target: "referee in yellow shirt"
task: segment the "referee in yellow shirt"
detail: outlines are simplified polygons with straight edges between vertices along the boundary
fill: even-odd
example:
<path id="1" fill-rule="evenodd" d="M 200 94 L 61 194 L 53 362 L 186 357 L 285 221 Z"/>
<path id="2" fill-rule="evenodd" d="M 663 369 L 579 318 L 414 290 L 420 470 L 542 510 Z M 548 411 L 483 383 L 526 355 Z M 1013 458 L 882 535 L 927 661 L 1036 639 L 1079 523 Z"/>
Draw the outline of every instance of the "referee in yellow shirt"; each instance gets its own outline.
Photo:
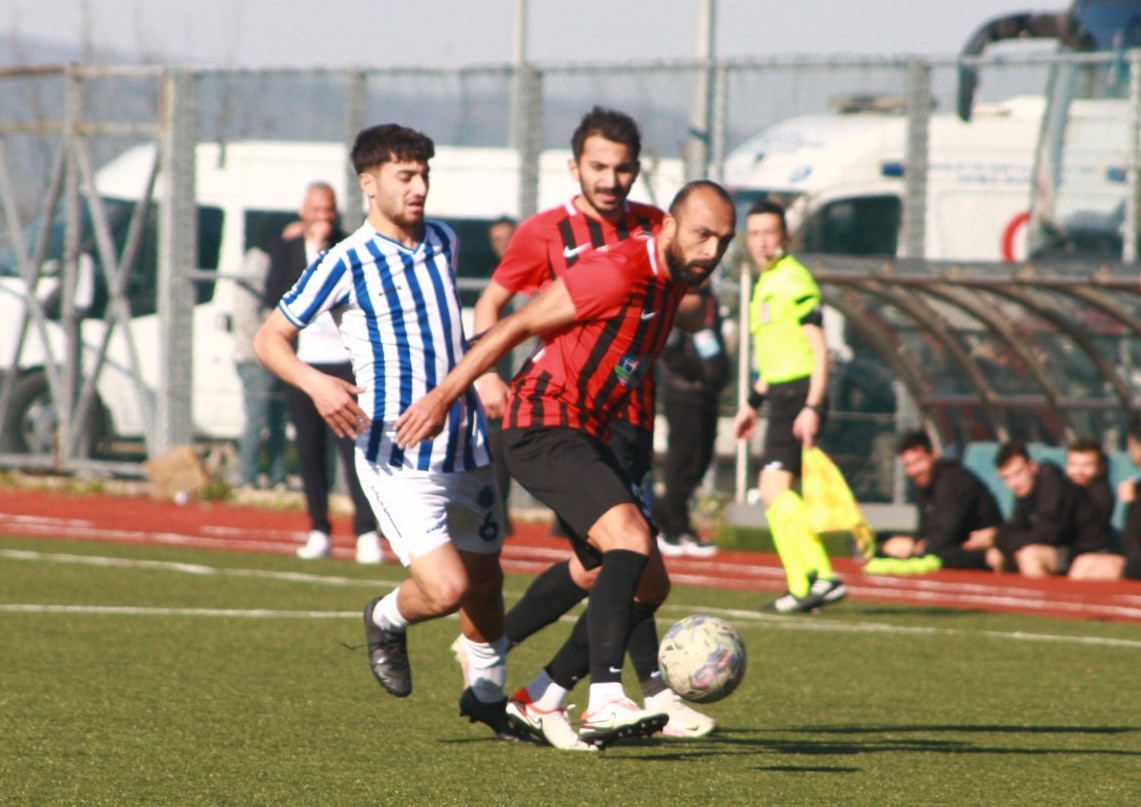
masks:
<path id="1" fill-rule="evenodd" d="M 749 255 L 761 273 L 750 301 L 750 329 L 758 378 L 734 421 L 737 439 L 747 438 L 754 431 L 758 410 L 767 399 L 769 406 L 759 489 L 773 540 L 786 572 L 789 590 L 763 609 L 784 613 L 810 612 L 845 598 L 846 586 L 836 577 L 819 537 L 810 529 L 806 507 L 795 487 L 801 476 L 802 450 L 811 448 L 827 416 L 828 355 L 822 325 L 821 293 L 813 277 L 802 264 L 785 252 L 789 240 L 783 206 L 765 200 L 751 206 L 746 218 L 746 244 Z"/>

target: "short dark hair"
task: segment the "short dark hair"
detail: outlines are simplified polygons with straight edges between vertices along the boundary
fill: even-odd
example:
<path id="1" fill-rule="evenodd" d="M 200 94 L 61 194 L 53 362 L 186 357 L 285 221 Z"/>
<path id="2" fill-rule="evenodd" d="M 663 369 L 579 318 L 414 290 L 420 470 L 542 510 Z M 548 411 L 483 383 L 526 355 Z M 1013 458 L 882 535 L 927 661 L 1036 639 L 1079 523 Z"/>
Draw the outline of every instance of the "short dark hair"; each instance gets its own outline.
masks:
<path id="1" fill-rule="evenodd" d="M 751 205 L 746 213 L 746 219 L 754 215 L 770 214 L 778 217 L 782 233 L 787 237 L 788 233 L 785 208 L 780 204 L 774 201 L 768 200 L 759 200 Z"/>
<path id="2" fill-rule="evenodd" d="M 921 449 L 930 454 L 934 452 L 934 447 L 928 435 L 923 430 L 914 430 L 903 433 L 899 438 L 897 444 L 897 454 L 899 454 L 916 449 Z"/>
<path id="3" fill-rule="evenodd" d="M 1001 445 L 996 455 L 995 462 L 995 467 L 1001 469 L 1013 459 L 1020 457 L 1029 462 L 1031 459 L 1028 448 L 1024 442 L 1019 440 L 1011 440 Z"/>
<path id="4" fill-rule="evenodd" d="M 633 158 L 638 160 L 641 149 L 641 137 L 638 125 L 631 117 L 619 111 L 595 105 L 582 119 L 572 135 L 571 142 L 573 157 L 576 162 L 581 158 L 587 138 L 593 135 L 598 135 L 609 141 L 625 145 L 629 148 Z"/>
<path id="5" fill-rule="evenodd" d="M 1068 453 L 1082 453 L 1080 454 L 1092 453 L 1097 455 L 1099 464 L 1103 466 L 1108 465 L 1108 458 L 1100 443 L 1093 439 L 1089 438 L 1081 438 L 1071 442 L 1067 449 Z"/>
<path id="6" fill-rule="evenodd" d="M 391 161 L 407 161 L 427 163 L 434 155 L 434 143 L 428 136 L 418 131 L 393 123 L 388 123 L 367 128 L 358 133 L 351 151 L 351 160 L 355 171 L 359 174 Z"/>
<path id="7" fill-rule="evenodd" d="M 701 179 L 688 182 L 679 190 L 671 202 L 668 211 L 670 215 L 676 218 L 679 212 L 686 204 L 689 197 L 699 189 L 708 189 L 733 208 L 732 197 L 720 184 L 707 179 Z"/>
<path id="8" fill-rule="evenodd" d="M 517 221 L 512 217 L 507 215 L 503 215 L 489 222 L 488 229 L 499 226 L 507 225 L 513 227 L 517 227 Z"/>

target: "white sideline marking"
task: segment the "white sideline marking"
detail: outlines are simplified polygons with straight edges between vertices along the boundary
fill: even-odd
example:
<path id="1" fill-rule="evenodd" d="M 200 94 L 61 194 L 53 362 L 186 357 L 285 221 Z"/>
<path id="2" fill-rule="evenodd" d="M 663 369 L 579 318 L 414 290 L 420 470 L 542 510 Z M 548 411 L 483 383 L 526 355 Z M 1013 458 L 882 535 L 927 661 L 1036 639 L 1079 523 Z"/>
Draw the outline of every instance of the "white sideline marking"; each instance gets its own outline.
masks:
<path id="1" fill-rule="evenodd" d="M 800 615 L 794 616 L 770 615 L 747 610 L 703 607 L 705 613 L 780 629 L 848 633 L 869 633 L 922 636 L 971 634 L 1002 640 L 1046 642 L 1141 649 L 1141 641 L 1111 638 L 994 631 L 974 631 L 926 626 L 904 626 L 870 622 L 847 622 Z M 98 566 L 171 571 L 184 574 L 256 577 L 298 582 L 348 586 L 395 587 L 391 582 L 303 573 L 211 567 L 207 565 L 4 549 L 0 551 L 0 558 L 38 562 L 72 563 Z M 186 616 L 264 619 L 269 618 L 304 619 L 360 619 L 359 611 L 300 611 L 265 609 L 230 609 L 30 604 L 0 604 L 0 613 L 121 615 L 138 616 Z M 695 605 L 667 603 L 661 610 L 682 613 L 693 613 Z M 571 622 L 577 619 L 577 614 L 563 617 L 560 621 Z"/>

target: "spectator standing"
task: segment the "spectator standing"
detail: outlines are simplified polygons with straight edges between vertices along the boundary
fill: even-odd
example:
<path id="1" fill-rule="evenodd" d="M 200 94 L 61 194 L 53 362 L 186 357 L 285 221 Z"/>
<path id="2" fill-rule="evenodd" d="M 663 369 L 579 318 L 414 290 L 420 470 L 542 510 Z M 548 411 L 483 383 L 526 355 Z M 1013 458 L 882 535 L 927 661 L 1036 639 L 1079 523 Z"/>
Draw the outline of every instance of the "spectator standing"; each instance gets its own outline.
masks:
<path id="1" fill-rule="evenodd" d="M 333 548 L 332 525 L 329 514 L 329 498 L 335 479 L 335 455 L 339 455 L 354 512 L 353 526 L 356 537 L 356 561 L 363 564 L 379 564 L 382 558 L 375 518 L 358 480 L 352 439 L 338 437 L 331 432 L 310 396 L 297 386 L 285 387 L 286 400 L 295 431 L 299 465 L 311 528 L 306 543 L 297 550 L 297 556 L 304 559 L 330 557 Z M 277 303 L 291 291 L 305 272 L 313 269 L 326 250 L 344 236 L 336 227 L 336 204 L 334 190 L 327 183 L 315 182 L 307 187 L 299 213 L 300 234 L 280 240 L 272 247 L 266 289 L 267 298 Z M 298 358 L 320 372 L 340 379 L 351 386 L 355 383 L 350 357 L 332 315 L 327 312 L 312 320 L 297 336 L 296 353 Z"/>
<path id="2" fill-rule="evenodd" d="M 722 320 L 717 299 L 707 282 L 699 290 L 702 319 L 700 328 L 691 334 L 674 327 L 660 358 L 661 375 L 660 382 L 669 437 L 663 471 L 664 491 L 654 502 L 653 514 L 659 528 L 658 545 L 663 556 L 710 557 L 718 551 L 714 543 L 696 534 L 690 520 L 690 500 L 712 461 L 716 442 L 720 395 L 728 380 L 730 370 L 722 330 Z"/>
<path id="3" fill-rule="evenodd" d="M 513 533 L 509 510 L 509 500 L 511 479 L 507 463 L 503 460 L 502 439 L 502 413 L 497 408 L 495 417 L 488 413 L 488 434 L 499 491 L 502 497 L 506 523 L 505 527 L 508 537 Z M 488 241 L 497 259 L 501 261 L 517 228 L 516 220 L 508 216 L 502 216 L 488 224 Z M 502 359 L 498 371 L 508 379 L 514 373 L 510 354 Z M 477 332 L 481 323 L 476 322 Z M 485 329 L 490 324 L 484 324 Z"/>
<path id="4" fill-rule="evenodd" d="M 238 447 L 239 471 L 235 483 L 241 487 L 258 488 L 263 453 L 269 488 L 283 488 L 287 482 L 286 447 L 286 408 L 283 384 L 258 361 L 253 349 L 253 340 L 258 328 L 273 308 L 264 292 L 270 257 L 262 249 L 252 248 L 246 254 L 243 262 L 242 279 L 236 282 L 232 320 L 235 367 L 242 386 L 245 420 Z"/>

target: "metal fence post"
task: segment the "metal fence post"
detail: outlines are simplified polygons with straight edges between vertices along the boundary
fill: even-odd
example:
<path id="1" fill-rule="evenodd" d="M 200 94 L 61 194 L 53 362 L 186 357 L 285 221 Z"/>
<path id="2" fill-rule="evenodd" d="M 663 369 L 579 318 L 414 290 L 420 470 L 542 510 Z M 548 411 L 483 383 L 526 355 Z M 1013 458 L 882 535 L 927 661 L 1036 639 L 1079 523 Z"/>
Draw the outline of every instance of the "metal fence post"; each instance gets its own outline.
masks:
<path id="1" fill-rule="evenodd" d="M 368 77 L 365 71 L 353 71 L 349 76 L 346 91 L 346 155 L 349 155 L 357 133 L 366 127 Z M 356 172 L 349 159 L 346 159 L 344 197 L 341 202 L 343 209 L 342 221 L 345 231 L 351 233 L 360 227 L 364 219 L 364 200 Z"/>
<path id="2" fill-rule="evenodd" d="M 724 183 L 724 164 L 727 153 L 728 129 L 728 67 L 723 63 L 718 62 L 714 73 L 712 93 L 712 109 L 710 131 L 709 178 L 720 183 Z"/>
<path id="3" fill-rule="evenodd" d="M 197 268 L 197 217 L 195 184 L 198 107 L 197 100 L 197 75 L 189 71 L 173 70 L 165 73 L 162 80 L 162 101 L 160 129 L 161 169 L 163 178 L 158 227 L 158 260 L 157 307 L 159 323 L 157 413 L 155 432 L 148 436 L 148 453 L 152 456 L 163 454 L 174 446 L 190 442 L 193 436 L 192 408 L 193 384 L 193 310 L 195 302 L 195 288 L 189 273 Z"/>
<path id="4" fill-rule="evenodd" d="M 1127 191 L 1124 202 L 1124 209 L 1122 259 L 1123 263 L 1135 263 L 1137 259 L 1139 193 L 1141 189 L 1141 172 L 1139 172 L 1139 160 L 1141 160 L 1141 122 L 1141 49 L 1129 50 L 1129 115 L 1126 172 Z"/>
<path id="5" fill-rule="evenodd" d="M 518 151 L 519 159 L 519 216 L 522 220 L 538 211 L 539 201 L 539 161 L 542 142 L 542 93 L 543 77 L 542 72 L 524 63 L 516 68 L 515 80 L 518 86 L 517 103 L 514 108 L 513 133 L 512 141 Z"/>
<path id="6" fill-rule="evenodd" d="M 904 182 L 903 236 L 902 257 L 919 259 L 925 256 L 925 238 L 928 155 L 928 133 L 931 108 L 931 67 L 926 61 L 919 59 L 910 59 L 907 68 L 907 97 L 908 133 Z"/>
<path id="7" fill-rule="evenodd" d="M 64 199 L 65 215 L 64 249 L 60 266 L 60 306 L 61 324 L 64 336 L 60 387 L 52 393 L 59 419 L 55 451 L 57 467 L 65 468 L 71 458 L 72 431 L 82 426 L 76 424 L 73 416 L 81 382 L 83 354 L 80 316 L 76 304 L 78 281 L 81 228 L 81 204 L 76 153 L 78 143 L 80 124 L 83 120 L 83 104 L 84 84 L 82 76 L 70 68 L 67 74 L 67 89 L 64 131 L 65 151 Z"/>

